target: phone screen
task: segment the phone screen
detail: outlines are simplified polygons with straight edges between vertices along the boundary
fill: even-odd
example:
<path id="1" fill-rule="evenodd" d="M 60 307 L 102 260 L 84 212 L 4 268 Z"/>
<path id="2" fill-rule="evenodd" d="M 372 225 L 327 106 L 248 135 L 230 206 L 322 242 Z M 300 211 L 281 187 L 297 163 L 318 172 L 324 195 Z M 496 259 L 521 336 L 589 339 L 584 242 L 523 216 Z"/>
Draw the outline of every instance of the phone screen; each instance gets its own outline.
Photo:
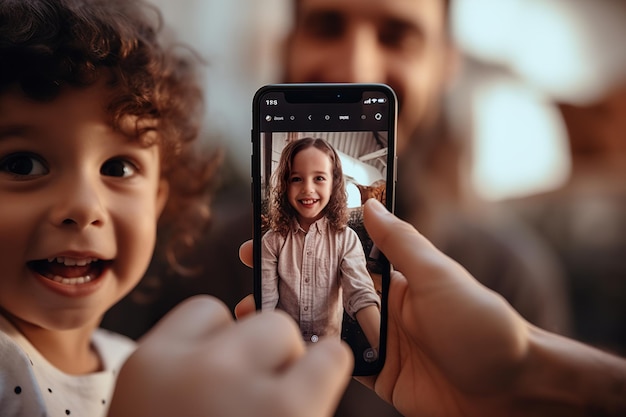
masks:
<path id="1" fill-rule="evenodd" d="M 397 107 L 395 94 L 388 86 L 380 84 L 279 84 L 261 87 L 253 99 L 252 166 L 254 210 L 255 214 L 254 253 L 255 300 L 258 309 L 283 309 L 297 322 L 306 343 L 315 343 L 323 337 L 340 337 L 351 346 L 355 360 L 354 375 L 371 375 L 381 370 L 385 356 L 387 305 L 390 265 L 373 244 L 363 224 L 362 204 L 369 198 L 376 198 L 393 212 L 395 179 L 395 138 Z"/>

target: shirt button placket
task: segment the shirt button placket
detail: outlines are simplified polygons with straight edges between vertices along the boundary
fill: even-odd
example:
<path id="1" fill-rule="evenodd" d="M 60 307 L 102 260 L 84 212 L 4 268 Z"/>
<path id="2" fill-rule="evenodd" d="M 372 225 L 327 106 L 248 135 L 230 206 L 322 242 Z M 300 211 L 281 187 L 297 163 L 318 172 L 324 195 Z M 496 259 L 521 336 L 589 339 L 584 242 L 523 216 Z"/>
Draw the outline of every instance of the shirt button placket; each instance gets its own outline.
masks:
<path id="1" fill-rule="evenodd" d="M 303 320 L 302 324 L 306 324 L 308 328 L 313 322 L 312 311 L 313 313 L 314 292 L 312 286 L 315 261 L 313 247 L 314 233 L 307 233 L 305 237 L 303 265 L 302 269 L 303 273 L 301 288 L 302 294 L 301 305 L 301 313 Z"/>

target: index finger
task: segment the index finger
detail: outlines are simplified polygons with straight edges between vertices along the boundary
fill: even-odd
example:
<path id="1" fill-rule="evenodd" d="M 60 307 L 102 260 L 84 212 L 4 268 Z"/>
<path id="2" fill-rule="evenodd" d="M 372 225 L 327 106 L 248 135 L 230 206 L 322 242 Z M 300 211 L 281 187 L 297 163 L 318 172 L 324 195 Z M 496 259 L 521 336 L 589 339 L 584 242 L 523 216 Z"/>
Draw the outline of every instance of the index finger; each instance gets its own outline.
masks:
<path id="1" fill-rule="evenodd" d="M 253 240 L 248 240 L 241 245 L 239 251 L 239 255 L 240 259 L 245 265 L 249 267 L 253 267 Z"/>
<path id="2" fill-rule="evenodd" d="M 253 295 L 249 294 L 244 298 L 236 305 L 234 310 L 236 318 L 240 319 L 253 313 L 256 311 L 255 301 Z"/>

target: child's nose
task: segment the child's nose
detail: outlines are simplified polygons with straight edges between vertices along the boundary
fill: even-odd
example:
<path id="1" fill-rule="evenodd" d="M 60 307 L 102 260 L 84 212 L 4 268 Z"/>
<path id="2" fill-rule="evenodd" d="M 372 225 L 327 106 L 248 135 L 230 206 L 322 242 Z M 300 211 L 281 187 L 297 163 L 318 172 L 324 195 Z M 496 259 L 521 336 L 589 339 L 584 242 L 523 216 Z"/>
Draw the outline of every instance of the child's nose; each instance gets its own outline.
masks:
<path id="1" fill-rule="evenodd" d="M 304 183 L 304 188 L 306 192 L 313 192 L 315 189 L 315 184 L 313 180 L 306 180 Z"/>
<path id="2" fill-rule="evenodd" d="M 50 214 L 50 219 L 55 226 L 61 226 L 66 227 L 71 226 L 83 229 L 91 225 L 96 226 L 100 226 L 103 222 L 105 218 L 105 211 L 100 190 L 97 181 L 83 176 L 78 176 L 73 179 L 70 184 L 65 185 L 62 192 L 57 193 L 57 202 Z"/>

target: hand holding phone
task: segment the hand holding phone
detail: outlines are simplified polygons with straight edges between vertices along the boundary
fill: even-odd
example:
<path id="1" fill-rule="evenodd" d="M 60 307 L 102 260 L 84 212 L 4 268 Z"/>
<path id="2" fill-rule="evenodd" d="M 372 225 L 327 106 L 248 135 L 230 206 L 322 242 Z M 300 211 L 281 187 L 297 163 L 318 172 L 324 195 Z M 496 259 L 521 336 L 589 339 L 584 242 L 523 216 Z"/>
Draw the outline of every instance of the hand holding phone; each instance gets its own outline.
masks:
<path id="1" fill-rule="evenodd" d="M 262 87 L 253 99 L 253 196 L 255 212 L 254 256 L 255 298 L 257 307 L 266 310 L 278 308 L 288 312 L 299 325 L 304 341 L 315 344 L 322 337 L 340 337 L 350 345 L 355 357 L 354 375 L 374 374 L 381 369 L 385 355 L 387 300 L 390 266 L 385 257 L 376 249 L 363 226 L 362 205 L 368 198 L 376 198 L 392 210 L 395 180 L 395 152 L 396 98 L 389 86 L 378 84 L 285 84 Z"/>

